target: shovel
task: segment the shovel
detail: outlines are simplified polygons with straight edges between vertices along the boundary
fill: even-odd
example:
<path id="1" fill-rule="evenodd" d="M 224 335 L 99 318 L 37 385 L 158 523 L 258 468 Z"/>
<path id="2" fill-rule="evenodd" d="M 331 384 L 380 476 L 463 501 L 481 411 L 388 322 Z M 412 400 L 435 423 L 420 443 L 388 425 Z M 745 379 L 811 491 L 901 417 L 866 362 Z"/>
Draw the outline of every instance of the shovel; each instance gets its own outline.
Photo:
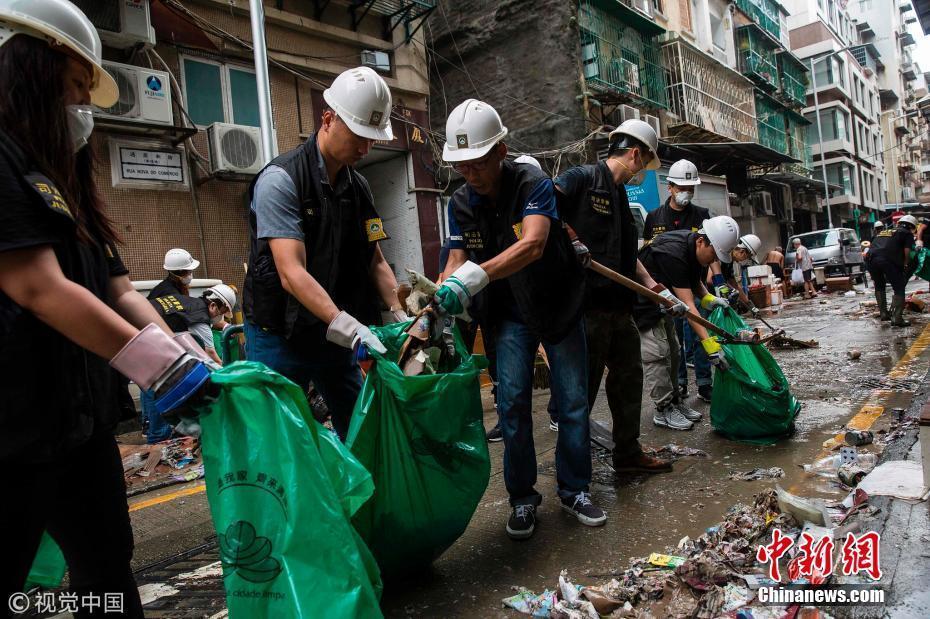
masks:
<path id="1" fill-rule="evenodd" d="M 589 268 L 595 272 L 619 284 L 664 307 L 672 307 L 675 303 L 648 288 L 610 269 L 596 261 L 592 261 Z M 690 311 L 682 317 L 701 325 L 709 331 L 723 338 L 724 342 L 731 345 L 740 344 L 759 344 L 764 342 L 756 335 L 749 341 L 738 338 L 699 315 Z"/>

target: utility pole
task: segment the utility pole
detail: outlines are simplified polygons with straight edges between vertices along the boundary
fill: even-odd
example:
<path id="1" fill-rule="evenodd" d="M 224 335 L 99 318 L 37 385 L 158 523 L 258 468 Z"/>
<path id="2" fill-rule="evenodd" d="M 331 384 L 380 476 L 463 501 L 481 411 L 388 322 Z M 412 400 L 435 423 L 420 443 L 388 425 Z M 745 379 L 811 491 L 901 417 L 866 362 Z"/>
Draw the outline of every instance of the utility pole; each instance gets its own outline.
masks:
<path id="1" fill-rule="evenodd" d="M 250 15 L 253 43 L 253 50 L 255 69 L 262 149 L 262 160 L 265 165 L 278 154 L 274 131 L 271 103 L 267 51 L 264 28 L 264 12 L 262 0 L 250 0 Z"/>

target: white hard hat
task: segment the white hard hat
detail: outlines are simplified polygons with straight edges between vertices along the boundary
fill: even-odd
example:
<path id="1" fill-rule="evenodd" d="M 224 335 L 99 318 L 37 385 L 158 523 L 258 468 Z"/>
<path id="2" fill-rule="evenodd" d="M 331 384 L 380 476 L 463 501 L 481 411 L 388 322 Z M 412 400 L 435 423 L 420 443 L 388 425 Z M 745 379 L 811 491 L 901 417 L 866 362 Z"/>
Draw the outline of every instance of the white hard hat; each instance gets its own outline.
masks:
<path id="1" fill-rule="evenodd" d="M 514 160 L 514 163 L 521 164 L 528 164 L 532 165 L 541 170 L 542 168 L 540 162 L 535 158 L 529 155 L 521 155 Z"/>
<path id="2" fill-rule="evenodd" d="M 204 294 L 204 297 L 210 300 L 218 300 L 225 304 L 227 311 L 232 311 L 236 304 L 237 298 L 234 290 L 229 286 L 225 284 L 219 284 L 209 288 Z"/>
<path id="3" fill-rule="evenodd" d="M 657 150 L 658 148 L 658 137 L 654 129 L 646 122 L 636 119 L 630 119 L 625 121 L 618 127 L 609 133 L 609 140 L 612 146 L 616 139 L 623 139 L 623 135 L 630 138 L 646 146 L 652 156 L 651 160 L 644 168 L 648 170 L 654 170 L 659 168 L 661 164 Z M 620 147 L 628 146 L 632 146 L 632 144 L 620 144 Z"/>
<path id="4" fill-rule="evenodd" d="M 701 184 L 697 167 L 691 162 L 685 159 L 681 159 L 673 164 L 669 170 L 667 181 L 678 186 L 693 186 Z"/>
<path id="5" fill-rule="evenodd" d="M 181 271 L 194 270 L 199 266 L 200 262 L 194 259 L 188 251 L 179 248 L 175 248 L 168 251 L 165 255 L 163 268 L 168 271 Z"/>
<path id="6" fill-rule="evenodd" d="M 918 223 L 915 217 L 911 215 L 904 215 L 898 220 L 898 224 L 905 223 L 909 224 L 916 228 Z"/>
<path id="7" fill-rule="evenodd" d="M 883 228 L 886 225 L 880 220 L 873 222 L 873 229 Z"/>
<path id="8" fill-rule="evenodd" d="M 443 159 L 448 162 L 458 162 L 479 159 L 486 154 L 507 135 L 508 131 L 497 112 L 492 106 L 475 99 L 468 99 L 453 109 L 446 121 L 446 142 L 443 149 Z"/>
<path id="9" fill-rule="evenodd" d="M 96 29 L 86 15 L 76 6 L 67 0 L 0 0 L 0 47 L 16 35 L 23 34 L 47 41 L 54 51 L 56 45 L 62 45 L 88 62 L 92 67 L 91 103 L 100 107 L 110 107 L 118 100 L 119 91 L 114 79 L 102 66 L 102 45 Z"/>
<path id="10" fill-rule="evenodd" d="M 732 259 L 730 253 L 740 240 L 738 226 L 735 220 L 728 216 L 717 216 L 703 221 L 701 228 L 698 232 L 707 236 L 716 252 L 718 259 L 724 263 L 731 263 Z"/>
<path id="11" fill-rule="evenodd" d="M 754 260 L 758 254 L 761 248 L 761 239 L 756 235 L 750 233 L 739 238 L 738 246 L 747 250 L 750 254 L 750 258 Z"/>
<path id="12" fill-rule="evenodd" d="M 346 124 L 353 133 L 360 137 L 373 140 L 393 140 L 394 136 L 390 124 L 392 101 L 390 90 L 382 77 L 369 67 L 358 67 L 345 71 L 337 76 L 330 87 L 324 91 L 323 96 L 326 103 Z"/>

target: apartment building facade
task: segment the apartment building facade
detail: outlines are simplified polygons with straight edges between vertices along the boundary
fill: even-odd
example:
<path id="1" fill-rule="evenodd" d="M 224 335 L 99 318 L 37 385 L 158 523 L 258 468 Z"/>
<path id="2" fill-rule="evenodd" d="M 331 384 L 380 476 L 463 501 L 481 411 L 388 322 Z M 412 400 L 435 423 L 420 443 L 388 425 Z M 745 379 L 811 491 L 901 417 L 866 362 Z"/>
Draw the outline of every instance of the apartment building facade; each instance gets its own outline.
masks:
<path id="1" fill-rule="evenodd" d="M 240 287 L 248 254 L 248 187 L 261 166 L 258 107 L 248 0 L 75 0 L 101 32 L 107 66 L 120 85 L 120 101 L 114 107 L 96 112 L 93 145 L 99 157 L 98 183 L 125 244 L 121 252 L 134 281 L 163 278 L 162 258 L 171 247 L 185 247 L 202 262 L 194 277 L 217 278 Z M 422 270 L 436 263 L 439 246 L 438 207 L 432 165 L 432 145 L 427 126 L 428 72 L 421 25 L 433 6 L 431 2 L 367 2 L 341 3 L 269 0 L 264 3 L 275 143 L 281 154 L 297 146 L 314 133 L 324 108 L 322 92 L 337 74 L 348 68 L 366 63 L 380 72 L 392 90 L 394 142 L 379 143 L 359 166 L 371 186 L 389 238 L 381 243 L 387 259 L 400 274 L 405 266 Z M 389 17 L 399 7 L 409 9 Z"/>

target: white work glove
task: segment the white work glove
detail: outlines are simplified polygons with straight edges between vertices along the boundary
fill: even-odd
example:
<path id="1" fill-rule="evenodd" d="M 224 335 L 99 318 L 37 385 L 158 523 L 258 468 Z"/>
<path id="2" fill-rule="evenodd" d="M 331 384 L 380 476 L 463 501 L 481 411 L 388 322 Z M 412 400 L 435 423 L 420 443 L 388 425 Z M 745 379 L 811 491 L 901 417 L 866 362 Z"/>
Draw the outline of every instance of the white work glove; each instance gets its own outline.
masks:
<path id="1" fill-rule="evenodd" d="M 407 322 L 410 318 L 406 312 L 406 311 L 398 306 L 394 306 L 389 310 L 392 316 L 393 322 L 397 323 L 400 322 Z"/>
<path id="2" fill-rule="evenodd" d="M 924 242 L 921 240 L 917 240 L 916 242 L 916 246 L 917 248 L 921 248 L 924 247 Z"/>
<path id="3" fill-rule="evenodd" d="M 370 350 L 383 354 L 388 351 L 381 341 L 371 332 L 369 328 L 363 325 L 356 319 L 345 311 L 341 311 L 332 321 L 327 328 L 326 339 L 331 342 L 356 352 L 361 344 L 365 346 Z"/>
<path id="4" fill-rule="evenodd" d="M 198 394 L 209 380 L 209 370 L 199 358 L 188 353 L 182 346 L 155 324 L 149 324 L 128 342 L 109 362 L 112 367 L 138 385 L 142 390 L 154 392 L 156 410 L 161 414 L 179 407 Z"/>
<path id="5" fill-rule="evenodd" d="M 716 307 L 728 308 L 729 304 L 727 300 L 709 293 L 701 299 L 701 307 L 707 311 L 711 311 Z"/>
<path id="6" fill-rule="evenodd" d="M 173 340 L 181 346 L 190 355 L 206 364 L 208 368 L 215 371 L 220 368 L 212 358 L 210 358 L 191 333 L 187 332 L 183 332 L 175 335 Z"/>
<path id="7" fill-rule="evenodd" d="M 467 261 L 442 282 L 434 297 L 434 301 L 450 315 L 458 317 L 467 317 L 467 310 L 471 303 L 474 296 L 486 287 L 489 283 L 489 278 L 485 271 L 474 262 Z"/>
<path id="8" fill-rule="evenodd" d="M 689 306 L 675 296 L 662 284 L 658 284 L 652 288 L 653 292 L 657 292 L 660 296 L 674 303 L 674 305 L 662 307 L 665 311 L 674 317 L 681 317 L 688 313 L 689 309 Z"/>
<path id="9" fill-rule="evenodd" d="M 572 241 L 572 245 L 575 252 L 576 258 L 583 268 L 589 268 L 592 261 L 592 256 L 588 247 L 577 238 Z"/>

